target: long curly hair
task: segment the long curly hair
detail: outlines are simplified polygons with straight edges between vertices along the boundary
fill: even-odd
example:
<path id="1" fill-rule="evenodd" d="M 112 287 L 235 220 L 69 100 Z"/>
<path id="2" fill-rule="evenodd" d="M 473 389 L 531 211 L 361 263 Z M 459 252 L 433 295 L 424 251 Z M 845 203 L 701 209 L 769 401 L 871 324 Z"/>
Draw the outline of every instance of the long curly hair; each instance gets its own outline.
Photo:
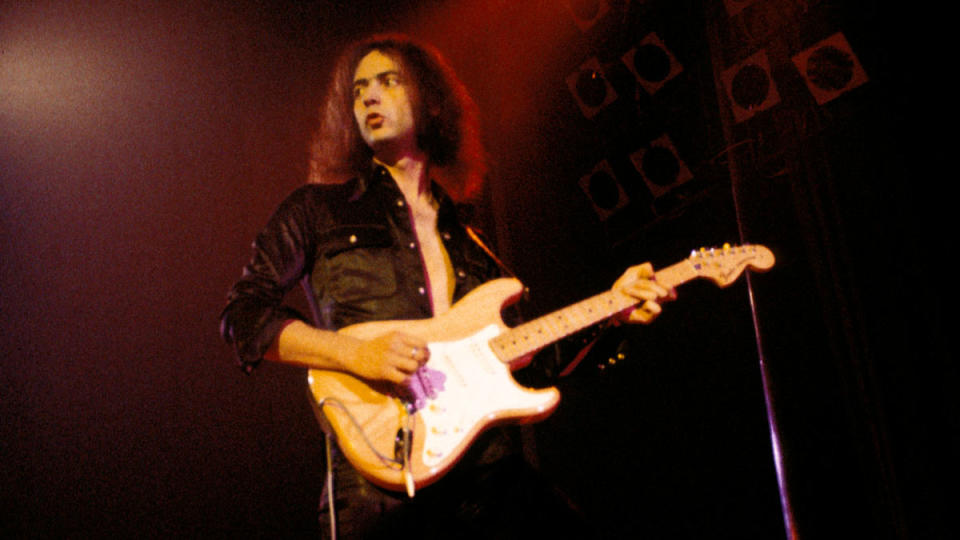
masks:
<path id="1" fill-rule="evenodd" d="M 385 34 L 372 36 L 354 43 L 338 58 L 320 114 L 319 125 L 312 142 L 310 154 L 310 182 L 321 183 L 342 182 L 369 169 L 374 152 L 361 138 L 353 113 L 353 76 L 360 61 L 369 53 L 376 50 L 397 62 L 408 80 L 415 81 L 419 98 L 413 103 L 418 146 L 429 156 L 431 176 L 443 185 L 456 200 L 467 200 L 479 194 L 487 170 L 485 153 L 480 139 L 478 110 L 474 102 L 443 56 L 434 48 L 402 34 Z"/>

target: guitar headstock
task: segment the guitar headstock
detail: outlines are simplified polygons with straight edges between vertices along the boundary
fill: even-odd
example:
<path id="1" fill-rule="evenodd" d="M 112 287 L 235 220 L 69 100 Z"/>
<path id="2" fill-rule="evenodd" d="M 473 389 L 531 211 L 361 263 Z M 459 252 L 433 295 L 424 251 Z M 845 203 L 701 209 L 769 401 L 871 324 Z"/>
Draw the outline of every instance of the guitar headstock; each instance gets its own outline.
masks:
<path id="1" fill-rule="evenodd" d="M 688 261 L 693 267 L 699 276 L 712 280 L 721 288 L 731 284 L 748 268 L 757 271 L 764 271 L 769 269 L 775 264 L 775 257 L 769 249 L 761 245 L 732 246 L 726 244 L 720 248 L 703 248 L 691 252 Z"/>

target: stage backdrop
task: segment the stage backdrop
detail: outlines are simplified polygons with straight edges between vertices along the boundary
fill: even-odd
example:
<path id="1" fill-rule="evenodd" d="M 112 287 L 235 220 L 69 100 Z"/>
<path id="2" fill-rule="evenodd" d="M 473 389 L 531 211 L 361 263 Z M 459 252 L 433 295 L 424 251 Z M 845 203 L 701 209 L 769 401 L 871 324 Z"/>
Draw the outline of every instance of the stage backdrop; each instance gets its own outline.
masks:
<path id="1" fill-rule="evenodd" d="M 953 304 L 938 240 L 947 233 L 946 174 L 926 168 L 938 137 L 914 120 L 939 114 L 940 103 L 919 83 L 937 76 L 915 59 L 936 53 L 916 40 L 928 30 L 919 17 L 866 2 L 762 0 L 538 1 L 219 1 L 80 4 L 54 1 L 0 4 L 0 529 L 6 537 L 313 536 L 324 470 L 321 434 L 310 411 L 303 370 L 267 365 L 245 376 L 217 332 L 226 292 L 248 258 L 250 241 L 285 195 L 306 180 L 308 143 L 332 59 L 345 42 L 372 31 L 403 30 L 433 42 L 445 51 L 479 103 L 491 162 L 491 178 L 476 206 L 476 222 L 532 293 L 520 310 L 533 317 L 605 289 L 631 263 L 672 264 L 698 247 L 747 242 L 767 244 L 778 257 L 775 269 L 722 290 L 705 281 L 686 285 L 653 326 L 609 329 L 578 370 L 556 382 L 565 396 L 555 416 L 526 431 L 529 455 L 606 536 L 669 538 L 779 538 L 787 525 L 801 537 L 932 538 L 945 531 L 942 466 L 956 445 L 956 369 L 946 352 L 941 308 Z M 557 374 L 569 360 L 545 353 L 537 361 Z M 781 452 L 773 452 L 771 425 L 775 426 Z"/>

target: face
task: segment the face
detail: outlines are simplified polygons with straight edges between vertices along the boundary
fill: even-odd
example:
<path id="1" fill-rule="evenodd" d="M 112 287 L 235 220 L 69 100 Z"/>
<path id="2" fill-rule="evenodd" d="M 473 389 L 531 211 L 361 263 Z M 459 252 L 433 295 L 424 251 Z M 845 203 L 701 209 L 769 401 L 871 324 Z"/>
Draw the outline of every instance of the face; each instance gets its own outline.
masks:
<path id="1" fill-rule="evenodd" d="M 377 153 L 389 150 L 393 152 L 416 151 L 416 136 L 413 107 L 414 89 L 408 84 L 399 64 L 390 57 L 374 49 L 358 63 L 353 80 L 353 106 L 354 116 L 361 135 L 365 142 Z"/>

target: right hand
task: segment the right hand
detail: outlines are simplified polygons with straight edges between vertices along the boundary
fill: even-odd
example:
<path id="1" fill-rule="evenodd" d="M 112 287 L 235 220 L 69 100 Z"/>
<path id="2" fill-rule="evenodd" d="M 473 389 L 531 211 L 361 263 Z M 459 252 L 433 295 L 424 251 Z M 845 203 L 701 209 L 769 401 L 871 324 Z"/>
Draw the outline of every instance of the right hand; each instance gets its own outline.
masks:
<path id="1" fill-rule="evenodd" d="M 416 337 L 394 331 L 370 340 L 362 341 L 354 351 L 351 369 L 358 376 L 373 380 L 382 380 L 398 384 L 402 384 L 422 366 L 429 358 L 429 350 L 425 341 Z"/>

